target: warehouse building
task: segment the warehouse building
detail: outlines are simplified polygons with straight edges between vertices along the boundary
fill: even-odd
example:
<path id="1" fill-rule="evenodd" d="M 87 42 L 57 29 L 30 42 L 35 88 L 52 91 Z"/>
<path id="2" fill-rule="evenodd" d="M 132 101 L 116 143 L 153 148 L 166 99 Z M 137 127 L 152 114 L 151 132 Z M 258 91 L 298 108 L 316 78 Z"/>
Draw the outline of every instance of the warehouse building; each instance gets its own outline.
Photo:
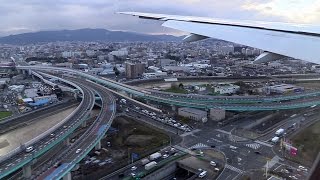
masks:
<path id="1" fill-rule="evenodd" d="M 200 110 L 191 108 L 179 108 L 178 111 L 178 115 L 188 118 L 193 119 L 191 120 L 206 122 L 207 120 L 207 112 L 205 111 Z"/>
<path id="2" fill-rule="evenodd" d="M 235 85 L 231 84 L 228 84 L 220 83 L 214 87 L 214 91 L 215 93 L 224 94 L 233 94 L 240 90 L 240 86 Z"/>
<path id="3" fill-rule="evenodd" d="M 265 87 L 264 90 L 267 94 L 278 94 L 295 93 L 299 93 L 304 91 L 304 88 L 302 87 L 297 86 L 289 84 L 277 84 L 279 85 L 267 86 Z"/>
<path id="4" fill-rule="evenodd" d="M 214 120 L 215 121 L 220 121 L 224 119 L 225 119 L 226 113 L 227 112 L 223 109 L 210 109 L 210 119 Z"/>

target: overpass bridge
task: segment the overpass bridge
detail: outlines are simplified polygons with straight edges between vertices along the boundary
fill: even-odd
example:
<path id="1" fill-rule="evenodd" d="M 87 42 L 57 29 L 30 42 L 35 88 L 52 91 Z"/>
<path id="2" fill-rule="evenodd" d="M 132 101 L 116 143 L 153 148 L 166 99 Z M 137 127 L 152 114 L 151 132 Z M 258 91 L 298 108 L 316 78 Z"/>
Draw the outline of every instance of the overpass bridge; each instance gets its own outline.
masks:
<path id="1" fill-rule="evenodd" d="M 91 126 L 76 140 L 74 144 L 66 149 L 57 157 L 49 163 L 45 165 L 46 169 L 42 174 L 35 175 L 30 179 L 59 179 L 63 177 L 67 179 L 71 179 L 71 175 L 70 171 L 94 148 L 101 149 L 101 144 L 100 140 L 104 137 L 104 135 L 111 125 L 115 115 L 116 109 L 115 100 L 113 95 L 105 88 L 94 83 L 86 81 L 82 81 L 77 79 L 72 79 L 72 81 L 86 86 L 94 89 L 101 99 L 101 110 L 97 118 Z M 58 167 L 54 167 L 54 164 L 58 164 L 56 163 L 62 164 Z M 78 149 L 82 149 L 79 153 L 75 153 Z"/>
<path id="2" fill-rule="evenodd" d="M 190 97 L 181 97 L 169 98 L 162 94 L 158 96 L 155 92 L 151 92 L 138 88 L 127 85 L 108 79 L 90 75 L 76 70 L 52 67 L 32 66 L 16 66 L 20 70 L 26 70 L 31 74 L 36 70 L 65 72 L 96 83 L 92 83 L 85 81 L 77 82 L 72 84 L 76 87 L 82 92 L 83 96 L 82 104 L 87 104 L 93 107 L 95 93 L 99 95 L 102 101 L 102 108 L 107 114 L 100 113 L 99 117 L 89 129 L 81 137 L 79 143 L 67 150 L 57 161 L 62 160 L 62 165 L 55 169 L 52 163 L 47 165 L 47 169 L 44 173 L 33 176 L 39 178 L 45 177 L 47 179 L 58 179 L 62 177 L 70 178 L 70 172 L 83 157 L 93 148 L 99 144 L 100 140 L 111 125 L 115 110 L 115 101 L 109 91 L 106 90 L 106 87 L 119 91 L 123 91 L 129 94 L 153 101 L 168 104 L 174 106 L 191 107 L 200 109 L 221 108 L 226 110 L 241 111 L 255 111 L 268 110 L 291 109 L 307 107 L 315 105 L 320 105 L 320 99 L 316 98 L 306 101 L 302 100 L 294 103 L 287 102 L 283 103 L 278 103 L 280 97 L 275 97 L 276 100 L 271 99 L 269 103 L 249 104 L 232 103 L 222 104 L 215 104 L 214 100 L 208 102 L 200 97 L 198 101 L 190 101 Z M 48 133 L 42 137 L 33 140 L 32 143 L 27 143 L 16 152 L 5 158 L 2 157 L 0 168 L 2 167 L 0 177 L 1 178 L 22 167 L 23 167 L 25 174 L 29 174 L 30 170 L 30 163 L 38 157 L 71 134 L 83 121 L 83 117 L 87 116 L 88 105 L 83 107 L 77 117 L 72 117 L 73 121 L 66 123 L 67 129 L 61 128 L 62 124 L 55 126 L 55 134 L 61 135 L 55 138 L 47 137 Z M 295 99 L 300 100 L 301 98 L 318 96 L 318 93 L 310 93 L 305 95 L 286 97 L 283 99 L 290 100 Z M 27 153 L 23 151 L 25 147 L 32 145 L 36 148 L 32 153 Z M 237 99 L 237 101 L 247 101 L 251 102 L 262 101 L 259 97 L 256 99 Z M 218 101 L 235 101 L 233 98 L 229 99 L 222 97 Z M 65 78 L 59 79 L 67 83 L 73 83 Z M 75 153 L 75 149 L 81 149 L 81 153 Z M 74 79 L 71 81 L 78 81 Z M 100 86 L 95 84 L 100 84 Z"/>
<path id="3" fill-rule="evenodd" d="M 19 147 L 8 153 L 0 157 L 0 180 L 13 172 L 14 172 L 23 167 L 24 175 L 26 176 L 30 176 L 31 170 L 30 168 L 33 161 L 42 155 L 49 150 L 55 145 L 64 140 L 78 127 L 85 121 L 94 105 L 94 92 L 81 84 L 77 84 L 64 80 L 66 82 L 75 87 L 83 94 L 83 98 L 79 106 L 65 119 L 48 130 L 46 132 L 23 144 Z M 33 147 L 33 152 L 26 152 L 26 147 Z M 54 136 L 51 135 L 54 134 Z"/>
<path id="4" fill-rule="evenodd" d="M 124 84 L 108 79 L 90 75 L 83 72 L 78 71 L 71 69 L 53 67 L 35 66 L 17 66 L 16 69 L 31 71 L 31 70 L 58 71 L 73 74 L 92 81 L 107 87 L 113 89 L 126 92 L 127 94 L 137 96 L 145 99 L 170 105 L 172 106 L 187 107 L 202 109 L 209 109 L 214 108 L 227 110 L 234 111 L 258 111 L 281 110 L 292 109 L 309 107 L 316 105 L 320 105 L 320 100 L 316 98 L 311 98 L 307 101 L 301 101 L 299 100 L 308 97 L 314 97 L 319 95 L 319 92 L 309 93 L 297 95 L 287 96 L 278 96 L 273 99 L 273 97 L 269 98 L 264 97 L 249 98 L 234 98 L 228 97 L 227 99 L 222 97 L 217 99 L 207 101 L 203 99 L 195 100 L 197 99 L 190 100 L 190 98 L 181 96 L 173 98 L 157 94 L 153 92 L 147 91 L 140 88 L 131 86 Z M 293 103 L 289 102 L 278 103 L 278 101 L 285 101 L 288 100 L 298 100 Z M 218 101 L 222 102 L 226 101 L 230 101 L 230 103 L 219 104 L 214 101 Z M 258 104 L 255 102 L 259 102 L 263 102 Z"/>

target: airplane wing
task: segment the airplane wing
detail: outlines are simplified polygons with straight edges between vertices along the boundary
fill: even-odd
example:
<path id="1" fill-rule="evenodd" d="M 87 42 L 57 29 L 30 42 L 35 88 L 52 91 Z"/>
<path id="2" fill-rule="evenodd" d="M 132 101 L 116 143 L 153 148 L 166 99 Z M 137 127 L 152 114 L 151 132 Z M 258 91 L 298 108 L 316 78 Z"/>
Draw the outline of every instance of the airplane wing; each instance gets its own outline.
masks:
<path id="1" fill-rule="evenodd" d="M 274 22 L 248 21 L 236 21 L 202 17 L 169 15 L 148 13 L 130 12 L 119 12 L 119 14 L 123 14 L 137 16 L 140 18 L 147 19 L 164 21 L 162 26 L 171 28 L 191 33 L 191 34 L 184 39 L 187 41 L 192 41 L 201 40 L 207 38 L 213 38 L 220 39 L 264 50 L 274 55 L 271 57 L 279 57 L 279 55 L 291 57 L 315 63 L 320 64 L 320 26 L 307 24 L 298 24 Z"/>

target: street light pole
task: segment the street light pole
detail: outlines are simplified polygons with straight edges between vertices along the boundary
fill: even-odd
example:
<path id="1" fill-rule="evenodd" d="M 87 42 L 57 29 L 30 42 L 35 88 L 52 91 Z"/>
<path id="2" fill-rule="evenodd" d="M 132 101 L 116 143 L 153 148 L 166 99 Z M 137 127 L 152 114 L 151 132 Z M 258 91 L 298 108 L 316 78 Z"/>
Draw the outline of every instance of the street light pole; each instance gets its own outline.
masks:
<path id="1" fill-rule="evenodd" d="M 268 176 L 268 171 L 269 161 L 267 161 L 266 166 L 266 179 Z"/>

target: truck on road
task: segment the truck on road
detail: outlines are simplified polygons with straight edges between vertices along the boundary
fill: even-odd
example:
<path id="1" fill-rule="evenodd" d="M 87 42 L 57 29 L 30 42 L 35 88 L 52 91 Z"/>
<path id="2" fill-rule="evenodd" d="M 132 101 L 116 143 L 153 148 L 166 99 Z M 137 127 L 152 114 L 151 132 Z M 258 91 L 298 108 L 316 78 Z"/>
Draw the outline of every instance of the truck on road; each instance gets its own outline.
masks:
<path id="1" fill-rule="evenodd" d="M 153 161 L 145 165 L 145 170 L 149 170 L 156 166 L 157 164 L 157 162 Z"/>
<path id="2" fill-rule="evenodd" d="M 275 135 L 279 136 L 283 134 L 285 130 L 281 128 L 279 129 L 275 132 Z"/>
<path id="3" fill-rule="evenodd" d="M 155 160 L 161 157 L 162 156 L 161 153 L 157 152 L 155 153 L 150 155 L 149 158 L 151 160 Z"/>
<path id="4" fill-rule="evenodd" d="M 144 165 L 150 162 L 148 158 L 145 158 L 141 160 L 141 164 Z"/>

